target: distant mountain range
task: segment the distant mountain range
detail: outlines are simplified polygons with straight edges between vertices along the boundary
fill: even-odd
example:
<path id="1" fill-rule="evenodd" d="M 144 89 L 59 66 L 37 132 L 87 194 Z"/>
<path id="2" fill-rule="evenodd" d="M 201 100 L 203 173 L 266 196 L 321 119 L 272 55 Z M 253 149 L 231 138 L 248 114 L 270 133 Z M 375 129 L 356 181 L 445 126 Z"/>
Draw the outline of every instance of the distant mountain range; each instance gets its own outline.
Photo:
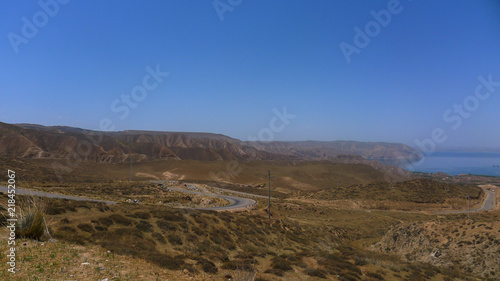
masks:
<path id="1" fill-rule="evenodd" d="M 64 126 L 45 126 L 33 124 L 8 124 L 0 122 L 0 156 L 31 158 L 64 158 L 71 157 L 73 153 L 77 153 L 79 158 L 102 163 L 120 163 L 130 161 L 130 156 L 136 161 L 144 161 L 166 159 L 212 161 L 223 160 L 227 161 L 232 160 L 244 161 L 261 160 L 328 160 L 346 162 L 368 159 L 392 159 L 403 158 L 408 159 L 411 154 L 421 154 L 405 144 L 373 142 L 339 141 L 253 142 L 243 141 L 219 134 L 182 132 L 140 131 L 102 132 Z"/>
<path id="2" fill-rule="evenodd" d="M 311 160 L 332 160 L 338 158 L 338 156 L 347 154 L 360 156 L 367 159 L 378 160 L 391 160 L 401 158 L 407 159 L 412 154 L 418 155 L 418 161 L 422 156 L 420 152 L 404 144 L 396 143 L 372 142 L 344 141 L 299 141 L 291 142 L 276 141 L 272 142 L 246 142 L 246 144 L 271 153 L 289 155 L 302 159 Z"/>

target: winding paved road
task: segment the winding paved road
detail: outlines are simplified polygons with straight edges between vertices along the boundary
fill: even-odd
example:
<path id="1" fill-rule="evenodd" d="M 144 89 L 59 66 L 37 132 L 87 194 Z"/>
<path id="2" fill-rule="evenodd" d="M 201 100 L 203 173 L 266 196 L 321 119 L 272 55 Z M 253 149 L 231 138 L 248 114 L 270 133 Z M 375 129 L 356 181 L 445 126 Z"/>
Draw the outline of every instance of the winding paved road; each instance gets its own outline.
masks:
<path id="1" fill-rule="evenodd" d="M 194 194 L 207 196 L 218 197 L 227 200 L 232 204 L 226 206 L 216 207 L 196 208 L 195 206 L 189 209 L 210 210 L 214 210 L 218 211 L 227 210 L 242 210 L 251 207 L 256 204 L 255 200 L 230 196 L 207 193 L 200 192 L 176 188 L 169 187 L 170 190 Z M 119 202 L 111 201 L 94 199 L 50 193 L 46 192 L 31 190 L 16 188 L 16 195 L 29 195 L 50 198 L 68 199 L 69 200 L 83 201 L 100 202 L 108 204 L 116 204 Z M 8 188 L 0 185 L 0 192 L 8 193 Z"/>
<path id="2" fill-rule="evenodd" d="M 50 193 L 39 191 L 31 190 L 16 188 L 16 190 L 15 194 L 18 195 L 27 195 L 43 197 L 50 198 L 55 198 L 72 200 L 79 201 L 83 201 L 100 202 L 108 204 L 115 204 L 119 202 L 94 199 L 87 198 L 81 197 L 71 196 L 59 194 Z M 8 188 L 3 186 L 0 186 L 0 191 L 3 192 L 8 193 Z"/>
<path id="3" fill-rule="evenodd" d="M 200 208 L 192 207 L 189 209 L 210 210 L 220 211 L 225 210 L 243 210 L 253 206 L 258 202 L 252 199 L 243 198 L 232 196 L 207 193 L 177 188 L 169 187 L 170 190 L 199 195 L 218 197 L 228 201 L 232 204 L 225 206 Z M 50 193 L 46 192 L 31 190 L 16 188 L 16 195 L 30 195 L 51 198 L 55 198 L 82 201 L 100 202 L 108 204 L 116 204 L 119 202 L 94 199 Z M 480 208 L 470 210 L 472 212 L 493 210 L 495 207 L 495 192 L 484 189 L 486 196 Z M 436 214 L 454 214 L 467 213 L 468 210 L 460 210 L 458 211 L 446 211 L 436 212 Z M 220 190 L 251 196 L 267 198 L 265 196 L 257 195 L 217 188 Z M 8 192 L 8 188 L 0 185 L 0 192 Z"/>
<path id="4" fill-rule="evenodd" d="M 493 210 L 495 207 L 495 201 L 496 203 L 495 196 L 495 192 L 484 189 L 484 190 L 486 194 L 486 198 L 484 199 L 482 204 L 480 208 L 472 209 L 471 208 L 470 212 L 485 211 Z M 466 210 L 461 210 L 457 211 L 446 211 L 436 212 L 436 214 L 454 214 L 467 213 L 470 211 Z"/>
<path id="5" fill-rule="evenodd" d="M 190 209 L 209 210 L 214 210 L 218 211 L 227 210 L 241 210 L 249 208 L 257 203 L 255 200 L 251 199 L 241 198 L 233 196 L 222 195 L 207 193 L 177 188 L 169 187 L 167 188 L 171 190 L 188 193 L 192 194 L 208 196 L 222 198 L 232 203 L 226 206 L 217 207 L 197 208 L 192 208 Z"/>

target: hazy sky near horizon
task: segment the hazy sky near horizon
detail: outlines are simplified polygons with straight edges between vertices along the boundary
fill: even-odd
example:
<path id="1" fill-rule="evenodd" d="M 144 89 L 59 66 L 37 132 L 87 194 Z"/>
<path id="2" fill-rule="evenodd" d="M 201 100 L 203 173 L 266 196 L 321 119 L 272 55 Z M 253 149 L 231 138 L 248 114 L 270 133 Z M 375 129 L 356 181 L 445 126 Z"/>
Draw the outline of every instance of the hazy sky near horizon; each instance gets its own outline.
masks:
<path id="1" fill-rule="evenodd" d="M 500 147 L 500 3 L 494 0 L 460 1 L 403 0 L 399 1 L 325 1 L 206 0 L 160 1 L 72 1 L 64 4 L 50 0 L 41 0 L 40 3 L 53 3 L 44 8 L 38 1 L 4 1 L 0 14 L 0 70 L 1 122 L 73 126 L 97 130 L 104 118 L 117 130 L 137 129 L 142 130 L 191 131 L 220 133 L 243 140 L 260 135 L 267 139 L 271 130 L 274 140 L 347 140 L 401 142 L 414 146 L 416 141 L 431 138 L 435 129 L 440 127 L 439 146 Z M 284 109 L 295 117 L 283 126 L 275 112 Z M 350 48 L 349 63 L 341 48 L 341 44 Z M 157 69 L 170 75 L 148 78 Z M 230 10 L 218 13 L 213 2 Z M 371 11 L 380 15 L 379 24 Z M 479 76 L 494 83 L 480 82 Z"/>

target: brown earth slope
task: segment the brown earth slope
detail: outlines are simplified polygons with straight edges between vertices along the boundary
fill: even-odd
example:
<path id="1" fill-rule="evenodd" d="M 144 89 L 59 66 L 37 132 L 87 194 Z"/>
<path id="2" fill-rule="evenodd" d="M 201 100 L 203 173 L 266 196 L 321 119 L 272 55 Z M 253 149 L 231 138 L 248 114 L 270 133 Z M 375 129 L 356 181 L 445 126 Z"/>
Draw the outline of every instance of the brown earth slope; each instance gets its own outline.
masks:
<path id="1" fill-rule="evenodd" d="M 446 268 L 455 268 L 479 275 L 488 280 L 500 280 L 500 261 L 499 257 L 500 247 L 499 235 L 500 228 L 498 212 L 491 214 L 474 214 L 471 220 L 467 220 L 465 215 L 459 215 L 457 220 L 453 219 L 438 219 L 434 221 L 415 223 L 404 223 L 389 230 L 386 235 L 372 248 L 377 251 L 399 255 L 403 260 L 423 262 Z"/>
<path id="2" fill-rule="evenodd" d="M 417 151 L 404 144 L 395 143 L 373 142 L 343 141 L 305 141 L 287 142 L 276 141 L 272 142 L 246 142 L 247 144 L 268 152 L 282 154 L 291 155 L 302 159 L 313 160 L 331 160 L 342 154 L 349 154 L 358 155 L 368 159 L 411 159 L 415 161 L 421 159 L 422 155 Z"/>
<path id="3" fill-rule="evenodd" d="M 0 155 L 12 157 L 33 158 L 71 158 L 76 153 L 80 159 L 108 163 L 115 163 L 130 162 L 131 156 L 135 162 L 164 159 L 184 159 L 208 161 L 221 160 L 278 160 L 291 158 L 290 157 L 257 150 L 252 147 L 241 145 L 239 140 L 234 139 L 221 135 L 206 133 L 185 133 L 140 131 L 106 132 L 89 131 L 77 128 L 59 126 L 55 127 L 46 127 L 38 125 L 25 124 L 15 125 L 0 123 Z"/>
<path id="4" fill-rule="evenodd" d="M 132 157 L 136 162 L 141 161 L 164 159 L 173 159 L 209 161 L 232 160 L 244 161 L 261 160 L 327 160 L 344 163 L 360 163 L 369 159 L 408 159 L 413 155 L 416 161 L 419 157 L 419 153 L 403 144 L 355 142 L 345 141 L 323 142 L 310 141 L 302 142 L 271 142 L 267 143 L 253 142 L 244 142 L 221 134 L 177 132 L 139 131 L 102 132 L 63 126 L 45 126 L 30 124 L 21 124 L 11 125 L 0 122 L 0 155 L 4 156 L 28 158 L 64 158 L 73 157 L 72 153 L 77 153 L 79 158 L 98 162 L 115 163 L 129 162 Z M 345 154 L 358 155 L 360 159 L 352 158 L 341 158 Z"/>

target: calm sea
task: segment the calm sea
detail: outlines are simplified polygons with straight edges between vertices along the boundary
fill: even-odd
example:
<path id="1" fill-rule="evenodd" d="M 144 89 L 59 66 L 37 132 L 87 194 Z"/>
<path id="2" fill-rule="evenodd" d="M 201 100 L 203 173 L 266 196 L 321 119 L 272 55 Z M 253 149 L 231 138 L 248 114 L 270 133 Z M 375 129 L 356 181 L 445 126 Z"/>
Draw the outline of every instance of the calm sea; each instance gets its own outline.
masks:
<path id="1" fill-rule="evenodd" d="M 413 163 L 413 170 L 416 172 L 423 172 L 430 173 L 443 172 L 451 175 L 466 174 L 500 176 L 500 153 L 465 153 L 443 152 L 436 152 L 431 155 L 425 157 L 421 163 Z M 408 169 L 410 167 L 404 167 Z"/>

